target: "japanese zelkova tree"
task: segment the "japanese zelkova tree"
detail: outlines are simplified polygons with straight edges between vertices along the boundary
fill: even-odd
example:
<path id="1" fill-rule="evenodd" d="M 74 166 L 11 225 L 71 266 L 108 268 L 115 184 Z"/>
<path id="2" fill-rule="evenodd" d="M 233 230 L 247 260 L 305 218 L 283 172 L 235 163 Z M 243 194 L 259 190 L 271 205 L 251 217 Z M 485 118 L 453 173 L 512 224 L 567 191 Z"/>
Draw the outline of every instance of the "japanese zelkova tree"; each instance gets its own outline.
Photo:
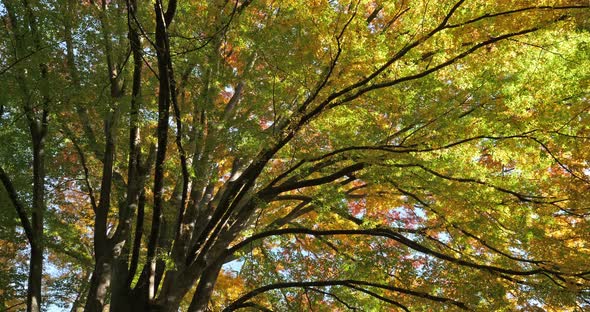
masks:
<path id="1" fill-rule="evenodd" d="M 0 0 L 0 284 L 0 310 L 7 311 L 168 311 L 589 311 L 590 303 L 590 3 L 586 0 L 201 0 Z"/>

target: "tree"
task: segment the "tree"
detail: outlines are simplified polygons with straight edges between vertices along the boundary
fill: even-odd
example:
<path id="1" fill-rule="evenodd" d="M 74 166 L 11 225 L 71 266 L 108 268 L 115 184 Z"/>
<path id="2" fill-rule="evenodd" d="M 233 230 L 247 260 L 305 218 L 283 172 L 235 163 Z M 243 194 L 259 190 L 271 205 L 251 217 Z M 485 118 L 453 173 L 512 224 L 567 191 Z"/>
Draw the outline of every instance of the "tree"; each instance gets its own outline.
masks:
<path id="1" fill-rule="evenodd" d="M 0 173 L 4 196 L 10 201 L 30 246 L 27 311 L 41 310 L 43 253 L 52 266 L 73 272 L 69 280 L 51 271 L 44 286 L 53 297 L 70 297 L 72 308 L 87 311 L 189 311 L 254 309 L 299 310 L 375 309 L 422 310 L 477 310 L 586 309 L 590 304 L 588 232 L 588 131 L 589 5 L 583 1 L 388 1 L 222 1 L 184 2 L 155 0 L 152 7 L 136 1 L 1 1 L 5 32 L 1 36 L 3 102 L 0 117 L 3 139 L 14 138 L 20 148 L 2 147 Z"/>

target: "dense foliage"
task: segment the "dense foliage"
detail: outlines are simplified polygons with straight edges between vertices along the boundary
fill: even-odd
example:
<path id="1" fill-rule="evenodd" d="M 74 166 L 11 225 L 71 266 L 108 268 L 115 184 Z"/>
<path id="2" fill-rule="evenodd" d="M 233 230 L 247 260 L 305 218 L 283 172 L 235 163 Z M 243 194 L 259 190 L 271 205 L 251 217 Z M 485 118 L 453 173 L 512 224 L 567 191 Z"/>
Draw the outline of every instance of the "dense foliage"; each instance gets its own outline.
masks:
<path id="1" fill-rule="evenodd" d="M 240 310 L 283 311 L 456 311 L 585 311 L 590 309 L 590 51 L 590 4 L 585 0 L 443 0 L 439 1 L 217 0 L 198 1 L 0 0 L 0 199 L 0 311 L 41 311 L 51 306 L 74 311 L 227 311 Z"/>

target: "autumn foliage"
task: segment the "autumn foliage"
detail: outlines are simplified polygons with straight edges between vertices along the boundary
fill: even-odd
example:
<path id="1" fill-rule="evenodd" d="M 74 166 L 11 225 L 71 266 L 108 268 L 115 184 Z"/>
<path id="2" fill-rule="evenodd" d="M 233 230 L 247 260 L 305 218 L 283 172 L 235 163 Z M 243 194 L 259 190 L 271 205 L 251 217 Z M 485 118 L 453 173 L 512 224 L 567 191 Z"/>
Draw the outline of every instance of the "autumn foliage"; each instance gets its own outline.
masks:
<path id="1" fill-rule="evenodd" d="M 448 311 L 585 311 L 590 309 L 590 88 L 590 4 L 584 0 L 503 1 L 465 0 L 422 1 L 234 0 L 182 1 L 0 0 L 0 74 L 0 310 L 36 312 L 53 308 L 75 311 Z"/>

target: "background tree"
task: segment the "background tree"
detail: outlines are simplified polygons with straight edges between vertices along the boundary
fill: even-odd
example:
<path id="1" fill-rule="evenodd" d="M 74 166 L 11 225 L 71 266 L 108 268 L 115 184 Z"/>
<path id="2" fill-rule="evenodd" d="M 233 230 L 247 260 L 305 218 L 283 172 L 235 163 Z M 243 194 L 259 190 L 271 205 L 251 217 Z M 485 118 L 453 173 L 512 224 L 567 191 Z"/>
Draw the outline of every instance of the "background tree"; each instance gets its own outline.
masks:
<path id="1" fill-rule="evenodd" d="M 153 7 L 134 1 L 3 1 L 2 68 L 2 137 L 15 142 L 1 148 L 3 195 L 11 203 L 13 216 L 2 221 L 16 238 L 24 232 L 30 245 L 28 310 L 39 311 L 43 252 L 52 268 L 45 280 L 46 298 L 87 311 L 177 311 L 234 310 L 250 307 L 261 310 L 381 309 L 385 306 L 404 311 L 425 309 L 476 310 L 587 309 L 589 301 L 587 161 L 589 60 L 588 5 L 585 1 L 444 1 L 434 4 L 427 1 L 249 1 L 153 2 Z M 15 211 L 23 230 L 14 228 Z"/>

